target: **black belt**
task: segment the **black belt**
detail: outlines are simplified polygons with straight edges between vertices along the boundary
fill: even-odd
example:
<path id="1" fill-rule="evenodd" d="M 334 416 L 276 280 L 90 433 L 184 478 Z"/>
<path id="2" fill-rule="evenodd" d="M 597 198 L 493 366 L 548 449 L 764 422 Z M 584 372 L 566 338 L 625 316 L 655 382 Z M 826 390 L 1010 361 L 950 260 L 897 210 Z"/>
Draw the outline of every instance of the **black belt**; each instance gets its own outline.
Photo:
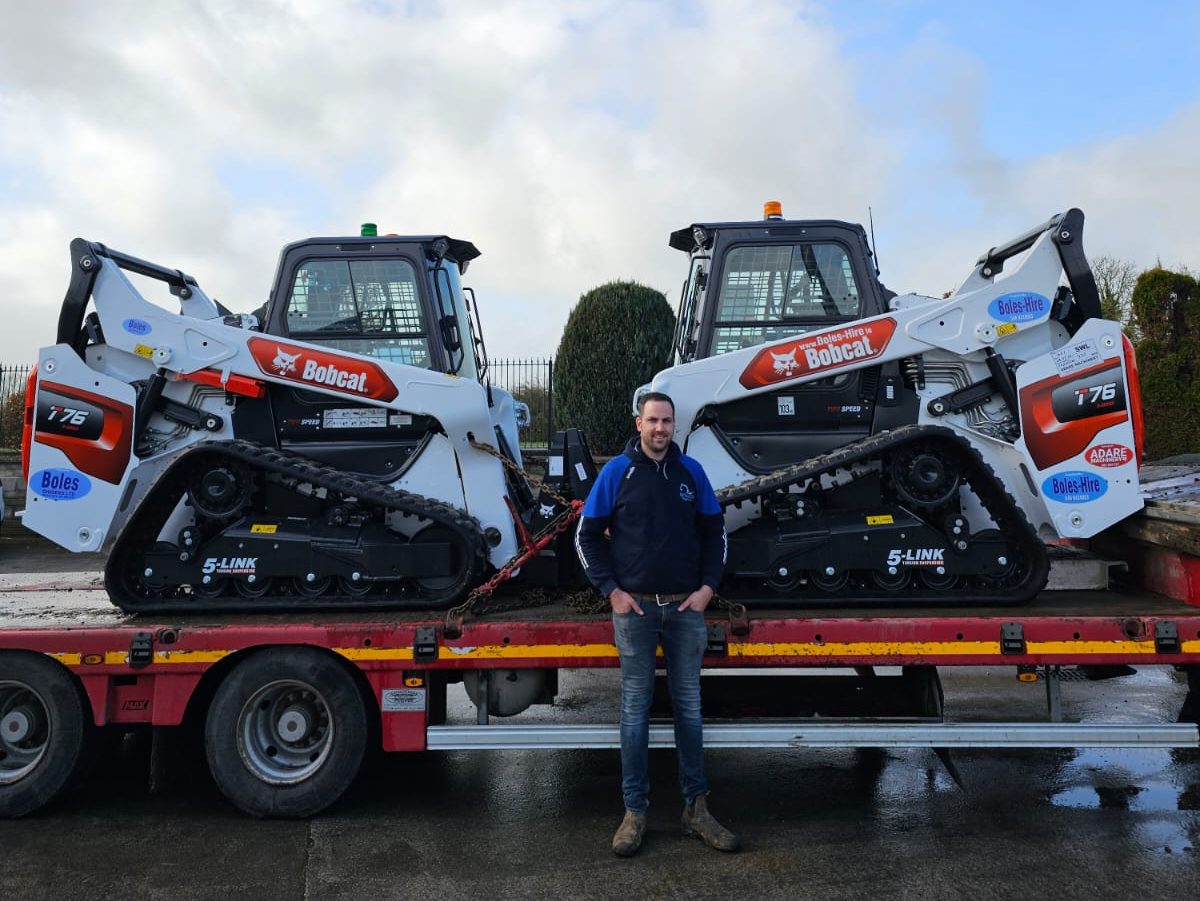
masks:
<path id="1" fill-rule="evenodd" d="M 657 606 L 665 606 L 669 604 L 681 602 L 687 599 L 691 593 L 664 594 L 637 592 L 630 593 L 637 599 L 656 602 Z"/>

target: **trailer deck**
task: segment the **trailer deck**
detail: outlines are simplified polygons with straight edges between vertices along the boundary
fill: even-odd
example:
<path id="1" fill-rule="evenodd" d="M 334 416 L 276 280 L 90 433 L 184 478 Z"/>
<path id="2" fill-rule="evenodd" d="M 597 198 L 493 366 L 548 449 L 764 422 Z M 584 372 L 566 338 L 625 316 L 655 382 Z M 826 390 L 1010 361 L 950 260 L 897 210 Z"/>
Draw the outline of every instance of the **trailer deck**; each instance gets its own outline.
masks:
<path id="1" fill-rule="evenodd" d="M 177 672 L 191 663 L 208 664 L 244 648 L 270 644 L 318 644 L 363 664 L 408 661 L 430 668 L 612 666 L 618 663 L 608 616 L 579 613 L 559 603 L 469 618 L 458 638 L 445 638 L 443 618 L 423 612 L 280 614 L 195 614 L 190 616 L 152 617 L 123 614 L 85 578 L 24 580 L 9 575 L 0 582 L 0 646 L 40 650 L 73 667 L 85 657 L 104 656 L 91 667 L 129 666 L 130 647 L 136 636 L 151 636 L 153 653 L 144 665 Z M 1200 664 L 1200 608 L 1145 591 L 1051 591 L 1020 607 L 957 608 L 952 606 L 826 610 L 815 608 L 752 607 L 740 621 L 710 607 L 710 654 L 705 663 L 719 666 L 1087 664 L 1149 663 Z M 434 648 L 422 648 L 433 630 Z"/>

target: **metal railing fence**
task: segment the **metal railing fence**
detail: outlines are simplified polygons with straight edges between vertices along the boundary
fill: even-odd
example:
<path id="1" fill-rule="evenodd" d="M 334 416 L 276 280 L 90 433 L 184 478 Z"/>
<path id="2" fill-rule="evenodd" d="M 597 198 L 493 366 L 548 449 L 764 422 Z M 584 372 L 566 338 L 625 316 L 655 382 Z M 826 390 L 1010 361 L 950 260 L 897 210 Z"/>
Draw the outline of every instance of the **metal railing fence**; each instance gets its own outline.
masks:
<path id="1" fill-rule="evenodd" d="M 515 399 L 528 405 L 530 410 L 530 425 L 521 431 L 521 445 L 523 449 L 548 449 L 554 430 L 553 397 L 553 358 L 548 358 L 493 360 L 489 361 L 488 378 L 492 385 L 503 388 L 513 395 Z"/>
<path id="2" fill-rule="evenodd" d="M 0 365 L 0 448 L 17 448 L 20 444 L 24 411 L 24 400 L 26 381 L 31 365 Z"/>

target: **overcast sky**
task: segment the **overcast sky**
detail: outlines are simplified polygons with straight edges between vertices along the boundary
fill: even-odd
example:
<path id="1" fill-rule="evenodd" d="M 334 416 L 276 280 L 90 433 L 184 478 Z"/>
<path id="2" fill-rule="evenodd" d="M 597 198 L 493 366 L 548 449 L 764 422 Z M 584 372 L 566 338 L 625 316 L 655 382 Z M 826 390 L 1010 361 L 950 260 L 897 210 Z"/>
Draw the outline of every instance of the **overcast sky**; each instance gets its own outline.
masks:
<path id="1" fill-rule="evenodd" d="M 569 310 L 582 292 L 607 280 L 632 278 L 665 291 L 674 306 L 687 261 L 667 246 L 668 232 L 695 221 L 758 218 L 763 200 L 780 199 L 787 217 L 864 220 L 872 207 L 884 281 L 895 290 L 938 294 L 961 283 L 978 253 L 1073 205 L 1085 210 L 1087 253 L 1200 268 L 1200 2 L 1013 2 L 981 4 L 908 0 L 701 2 L 323 2 L 299 0 L 26 3 L 0 0 L 0 305 L 0 363 L 27 363 L 52 337 L 68 274 L 67 242 L 78 235 L 188 272 L 231 309 L 250 311 L 264 300 L 282 244 L 311 235 L 355 234 L 363 220 L 397 233 L 445 233 L 474 241 L 483 252 L 467 276 L 479 295 L 492 357 L 552 354 Z"/>

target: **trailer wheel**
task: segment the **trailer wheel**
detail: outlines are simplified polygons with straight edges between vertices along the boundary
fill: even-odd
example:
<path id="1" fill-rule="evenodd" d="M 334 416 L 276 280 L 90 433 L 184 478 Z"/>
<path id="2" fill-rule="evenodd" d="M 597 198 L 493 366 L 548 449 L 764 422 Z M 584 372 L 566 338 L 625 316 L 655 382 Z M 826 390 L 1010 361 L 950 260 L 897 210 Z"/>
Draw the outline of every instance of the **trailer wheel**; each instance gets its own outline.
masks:
<path id="1" fill-rule="evenodd" d="M 18 817 L 36 810 L 50 801 L 62 791 L 78 768 L 91 724 L 84 702 L 69 674 L 57 663 L 39 654 L 23 652 L 0 653 L 0 817 Z"/>
<path id="2" fill-rule="evenodd" d="M 352 676 L 330 657 L 314 649 L 298 647 L 264 649 L 238 664 L 218 687 L 208 712 L 205 729 L 206 752 L 211 772 L 219 788 L 234 805 L 257 817 L 310 817 L 339 799 L 356 777 L 365 755 L 368 730 L 366 706 Z"/>

